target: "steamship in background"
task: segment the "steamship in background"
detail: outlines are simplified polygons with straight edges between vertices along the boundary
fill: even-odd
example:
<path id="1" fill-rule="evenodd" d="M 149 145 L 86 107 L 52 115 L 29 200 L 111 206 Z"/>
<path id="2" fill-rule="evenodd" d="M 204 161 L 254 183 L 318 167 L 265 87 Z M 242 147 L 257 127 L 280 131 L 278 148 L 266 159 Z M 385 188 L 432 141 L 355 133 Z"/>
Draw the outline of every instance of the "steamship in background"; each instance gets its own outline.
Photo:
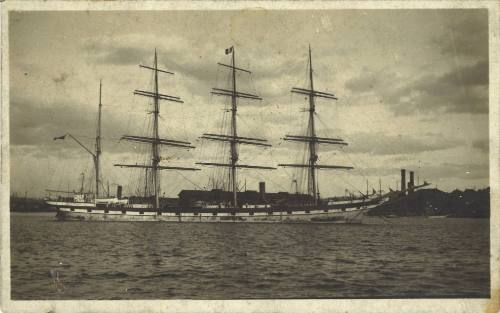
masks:
<path id="1" fill-rule="evenodd" d="M 346 142 L 339 138 L 317 137 L 315 124 L 316 106 L 315 98 L 337 100 L 334 94 L 317 91 L 314 87 L 311 49 L 309 47 L 308 72 L 309 87 L 305 88 L 292 88 L 291 92 L 305 96 L 309 99 L 307 132 L 303 135 L 285 135 L 282 140 L 304 144 L 308 157 L 307 161 L 299 164 L 278 164 L 279 167 L 289 167 L 304 171 L 307 178 L 307 193 L 266 192 L 265 182 L 259 182 L 259 191 L 241 191 L 238 187 L 238 169 L 251 169 L 259 171 L 276 170 L 276 167 L 244 164 L 239 163 L 239 145 L 249 145 L 261 148 L 271 148 L 266 139 L 240 136 L 237 130 L 237 106 L 239 98 L 250 100 L 262 100 L 258 95 L 237 91 L 237 72 L 251 75 L 250 71 L 236 66 L 235 57 L 235 50 L 233 46 L 225 51 L 231 58 L 230 64 L 217 64 L 229 70 L 231 84 L 227 89 L 213 88 L 212 95 L 228 98 L 229 102 L 225 111 L 231 113 L 229 120 L 221 129 L 226 131 L 220 134 L 205 133 L 199 138 L 219 144 L 224 154 L 219 156 L 223 161 L 195 163 L 202 166 L 213 167 L 224 181 L 211 190 L 182 190 L 176 198 L 160 198 L 160 171 L 199 171 L 200 168 L 161 164 L 161 147 L 190 150 L 194 148 L 190 142 L 161 138 L 159 132 L 159 104 L 160 100 L 180 103 L 184 102 L 178 97 L 159 93 L 158 75 L 168 75 L 173 73 L 158 68 L 157 52 L 155 51 L 153 66 L 139 66 L 154 73 L 153 91 L 134 90 L 134 94 L 153 99 L 152 124 L 152 133 L 147 136 L 133 135 L 125 135 L 120 139 L 151 146 L 151 159 L 147 164 L 115 164 L 115 166 L 144 172 L 146 197 L 122 197 L 122 186 L 117 187 L 116 197 L 109 196 L 109 185 L 107 195 L 103 197 L 100 167 L 101 141 L 101 85 L 100 83 L 97 131 L 94 152 L 69 133 L 53 139 L 71 138 L 93 157 L 95 171 L 95 193 L 78 193 L 71 196 L 53 198 L 50 193 L 46 203 L 57 210 L 57 218 L 63 220 L 128 221 L 203 222 L 283 222 L 360 223 L 368 211 L 406 193 L 405 171 L 402 171 L 402 191 L 397 191 L 365 193 L 358 196 L 351 194 L 342 197 L 320 198 L 317 181 L 317 170 L 351 170 L 349 166 L 318 164 L 318 149 L 320 145 L 347 146 Z M 414 185 L 413 172 L 410 172 L 409 192 L 427 186 L 426 182 L 418 187 Z"/>

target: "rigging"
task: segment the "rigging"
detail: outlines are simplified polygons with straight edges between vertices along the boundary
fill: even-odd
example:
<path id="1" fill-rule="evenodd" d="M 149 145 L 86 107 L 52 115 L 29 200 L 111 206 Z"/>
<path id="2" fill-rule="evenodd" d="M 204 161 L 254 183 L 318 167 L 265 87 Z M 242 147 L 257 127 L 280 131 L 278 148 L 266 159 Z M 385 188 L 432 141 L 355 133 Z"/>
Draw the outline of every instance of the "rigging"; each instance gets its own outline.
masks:
<path id="1" fill-rule="evenodd" d="M 263 100 L 257 95 L 238 91 L 236 85 L 236 71 L 240 71 L 252 74 L 248 70 L 237 67 L 235 61 L 235 49 L 234 46 L 226 49 L 226 55 L 231 53 L 231 65 L 219 63 L 217 64 L 231 69 L 231 83 L 232 89 L 213 88 L 211 94 L 219 96 L 223 96 L 230 97 L 231 101 L 231 122 L 229 131 L 230 135 L 224 134 L 205 133 L 199 138 L 215 141 L 230 143 L 230 163 L 200 162 L 195 163 L 197 164 L 207 166 L 225 167 L 230 169 L 229 174 L 230 191 L 233 193 L 233 204 L 234 208 L 238 208 L 237 191 L 238 193 L 237 178 L 237 169 L 240 168 L 267 169 L 272 170 L 274 167 L 247 165 L 238 164 L 239 157 L 238 152 L 238 148 L 240 144 L 244 144 L 267 147 L 272 145 L 265 143 L 266 140 L 257 138 L 247 137 L 242 137 L 238 136 L 237 127 L 237 98 L 243 98 L 253 100 Z"/>
<path id="2" fill-rule="evenodd" d="M 314 200 L 314 206 L 318 206 L 319 200 L 319 196 L 317 176 L 317 169 L 336 169 L 347 170 L 352 169 L 352 167 L 335 165 L 323 165 L 317 164 L 318 158 L 317 152 L 320 144 L 340 145 L 344 146 L 348 144 L 339 138 L 316 137 L 316 132 L 315 121 L 316 107 L 315 98 L 318 97 L 333 100 L 337 100 L 337 98 L 334 94 L 317 91 L 314 88 L 313 72 L 311 47 L 309 45 L 309 88 L 303 88 L 293 87 L 290 92 L 309 96 L 308 97 L 309 103 L 309 107 L 304 111 L 309 113 L 307 132 L 307 136 L 293 135 L 286 135 L 283 139 L 286 141 L 293 141 L 306 143 L 309 151 L 309 157 L 308 161 L 301 164 L 278 164 L 278 166 L 287 167 L 304 168 L 308 168 L 308 177 L 307 182 L 308 188 L 308 192 Z"/>
<path id="3" fill-rule="evenodd" d="M 120 139 L 142 143 L 151 144 L 151 152 L 152 156 L 150 164 L 114 164 L 118 167 L 135 168 L 141 168 L 146 170 L 146 181 L 148 174 L 152 177 L 154 192 L 154 201 L 153 206 L 154 210 L 159 211 L 160 207 L 160 183 L 159 170 L 182 170 L 195 171 L 200 169 L 196 168 L 175 166 L 160 166 L 161 157 L 159 149 L 161 145 L 170 146 L 176 148 L 184 148 L 188 149 L 195 148 L 189 142 L 160 138 L 158 125 L 160 109 L 159 101 L 162 100 L 179 103 L 185 103 L 178 97 L 159 93 L 158 73 L 164 73 L 173 75 L 174 73 L 164 70 L 158 68 L 157 52 L 155 48 L 154 59 L 154 63 L 152 67 L 148 66 L 138 65 L 142 68 L 154 71 L 154 91 L 135 90 L 133 94 L 152 98 L 154 106 L 153 113 L 153 137 L 126 135 Z"/>

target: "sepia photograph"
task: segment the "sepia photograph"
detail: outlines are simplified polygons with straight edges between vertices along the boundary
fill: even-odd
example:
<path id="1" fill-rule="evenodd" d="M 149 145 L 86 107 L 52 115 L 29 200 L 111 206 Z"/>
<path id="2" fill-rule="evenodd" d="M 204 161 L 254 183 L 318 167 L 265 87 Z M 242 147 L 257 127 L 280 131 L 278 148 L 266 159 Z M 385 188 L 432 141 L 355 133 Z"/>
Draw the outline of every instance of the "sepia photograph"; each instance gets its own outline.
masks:
<path id="1" fill-rule="evenodd" d="M 153 6 L 99 9 L 99 0 L 90 7 L 81 6 L 60 10 L 40 5 L 33 9 L 3 9 L 2 20 L 3 87 L 2 122 L 2 217 L 9 219 L 2 226 L 2 299 L 15 303 L 37 303 L 30 300 L 171 300 L 282 300 L 435 299 L 452 300 L 483 299 L 482 311 L 497 312 L 499 291 L 491 288 L 498 277 L 491 255 L 498 256 L 492 208 L 498 185 L 498 103 L 491 103 L 492 65 L 491 21 L 498 18 L 488 7 L 412 8 L 267 7 L 239 4 L 157 8 Z M 200 307 L 192 311 L 222 312 L 228 308 Z M 282 311 L 279 307 L 270 306 L 260 311 Z M 36 305 L 25 310 L 37 312 Z"/>

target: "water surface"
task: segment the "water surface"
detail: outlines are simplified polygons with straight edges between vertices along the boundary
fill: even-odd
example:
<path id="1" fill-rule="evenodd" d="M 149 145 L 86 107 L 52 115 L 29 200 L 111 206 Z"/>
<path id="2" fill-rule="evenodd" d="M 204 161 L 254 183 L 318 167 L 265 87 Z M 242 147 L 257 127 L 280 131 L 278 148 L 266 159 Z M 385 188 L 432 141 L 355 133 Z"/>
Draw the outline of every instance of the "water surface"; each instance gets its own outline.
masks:
<path id="1" fill-rule="evenodd" d="M 62 222 L 54 220 L 54 214 L 13 214 L 11 218 L 11 268 L 12 298 L 16 300 L 27 299 L 182 299 L 306 298 L 432 297 L 489 297 L 489 219 L 432 219 L 420 218 L 370 219 L 363 225 L 315 224 L 221 224 L 125 222 Z M 59 284 L 54 283 L 58 274 Z"/>

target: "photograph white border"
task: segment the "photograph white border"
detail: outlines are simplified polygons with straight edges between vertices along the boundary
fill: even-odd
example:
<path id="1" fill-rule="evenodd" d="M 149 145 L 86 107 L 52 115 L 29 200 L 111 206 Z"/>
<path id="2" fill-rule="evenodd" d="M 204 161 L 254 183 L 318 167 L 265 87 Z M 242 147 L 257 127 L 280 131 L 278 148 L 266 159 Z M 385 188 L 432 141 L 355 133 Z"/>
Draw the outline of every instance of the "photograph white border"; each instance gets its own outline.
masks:
<path id="1" fill-rule="evenodd" d="M 500 198 L 499 139 L 500 133 L 499 68 L 499 12 L 500 2 L 496 1 L 252 1 L 80 1 L 52 1 L 9 1 L 1 2 L 1 80 L 0 133 L 1 142 L 0 157 L 0 227 L 1 241 L 0 276 L 1 280 L 0 299 L 0 311 L 9 313 L 14 312 L 444 312 L 500 312 L 500 230 Z M 353 9 L 464 9 L 483 8 L 489 11 L 489 118 L 490 136 L 489 140 L 491 212 L 490 219 L 490 255 L 491 299 L 343 299 L 321 300 L 114 300 L 49 300 L 23 301 L 11 300 L 10 273 L 10 214 L 9 197 L 10 193 L 9 138 L 9 59 L 8 16 L 9 11 L 37 11 L 136 10 L 254 10 Z"/>

